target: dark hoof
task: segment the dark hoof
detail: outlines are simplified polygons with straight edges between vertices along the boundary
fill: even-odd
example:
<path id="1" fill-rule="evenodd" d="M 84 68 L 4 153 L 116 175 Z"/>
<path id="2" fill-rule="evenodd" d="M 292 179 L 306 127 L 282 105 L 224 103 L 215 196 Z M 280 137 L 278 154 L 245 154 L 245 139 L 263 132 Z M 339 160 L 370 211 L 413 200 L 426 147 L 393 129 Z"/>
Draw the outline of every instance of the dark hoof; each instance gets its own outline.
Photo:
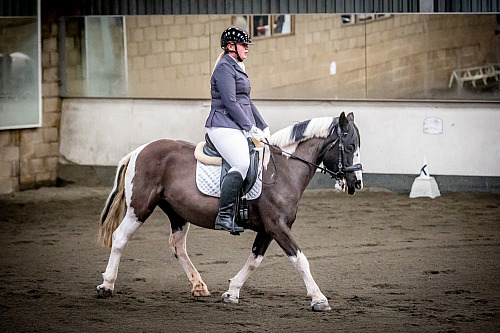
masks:
<path id="1" fill-rule="evenodd" d="M 97 288 L 98 298 L 111 298 L 113 295 L 113 291 L 105 288 L 101 286 L 98 286 Z"/>

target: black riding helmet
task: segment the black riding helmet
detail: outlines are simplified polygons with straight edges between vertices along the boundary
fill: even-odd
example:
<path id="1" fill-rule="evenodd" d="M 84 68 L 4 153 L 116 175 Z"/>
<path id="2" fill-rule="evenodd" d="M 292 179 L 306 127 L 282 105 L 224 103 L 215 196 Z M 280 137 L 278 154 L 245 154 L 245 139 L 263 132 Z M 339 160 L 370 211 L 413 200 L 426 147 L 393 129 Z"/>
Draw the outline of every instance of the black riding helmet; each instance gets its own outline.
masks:
<path id="1" fill-rule="evenodd" d="M 237 56 L 239 62 L 243 61 L 239 55 L 236 51 L 227 51 L 225 47 L 229 44 L 234 44 L 236 49 L 236 44 L 238 43 L 250 45 L 252 44 L 250 37 L 247 32 L 242 29 L 238 27 L 230 27 L 223 32 L 221 36 L 221 48 L 227 52 L 234 52 Z"/>

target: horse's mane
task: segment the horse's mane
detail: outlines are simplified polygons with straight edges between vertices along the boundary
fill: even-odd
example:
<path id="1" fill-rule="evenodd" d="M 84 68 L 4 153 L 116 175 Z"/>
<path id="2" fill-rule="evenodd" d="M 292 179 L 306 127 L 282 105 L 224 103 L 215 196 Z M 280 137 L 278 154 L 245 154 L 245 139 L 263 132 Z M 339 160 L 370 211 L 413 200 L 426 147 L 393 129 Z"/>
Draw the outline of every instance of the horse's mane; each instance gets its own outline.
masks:
<path id="1" fill-rule="evenodd" d="M 295 143 L 299 143 L 312 138 L 326 138 L 331 134 L 334 127 L 338 124 L 339 118 L 337 117 L 322 117 L 320 118 L 315 118 L 298 123 L 275 132 L 270 139 L 270 143 L 278 146 L 282 148 Z"/>

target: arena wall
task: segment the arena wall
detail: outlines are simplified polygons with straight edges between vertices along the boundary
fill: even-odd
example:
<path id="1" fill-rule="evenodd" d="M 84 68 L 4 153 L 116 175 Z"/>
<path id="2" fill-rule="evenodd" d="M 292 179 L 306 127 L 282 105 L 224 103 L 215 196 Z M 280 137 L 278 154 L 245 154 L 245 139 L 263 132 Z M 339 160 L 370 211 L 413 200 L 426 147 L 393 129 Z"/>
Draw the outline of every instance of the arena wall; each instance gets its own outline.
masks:
<path id="1" fill-rule="evenodd" d="M 476 16 L 450 15 L 444 20 L 428 14 L 423 26 L 424 15 L 396 15 L 367 25 L 366 34 L 360 26 L 339 27 L 340 21 L 329 15 L 296 15 L 296 33 L 289 36 L 263 39 L 253 45 L 247 66 L 252 81 L 254 98 L 274 131 L 297 121 L 324 115 L 336 115 L 341 111 L 354 111 L 363 133 L 363 159 L 366 172 L 381 175 L 404 175 L 417 174 L 425 155 L 428 159 L 431 173 L 455 176 L 499 177 L 500 172 L 495 157 L 500 155 L 499 140 L 494 127 L 499 123 L 498 104 L 462 102 L 411 102 L 335 101 L 336 98 L 419 98 L 421 93 L 446 85 L 453 68 L 498 61 L 498 43 L 492 34 L 497 24 L 491 19 L 494 15 Z M 231 17 L 227 15 L 193 16 L 132 16 L 126 18 L 130 99 L 88 99 L 68 98 L 61 100 L 59 88 L 61 84 L 58 20 L 57 14 L 46 12 L 42 20 L 42 127 L 33 129 L 0 131 L 0 193 L 9 193 L 16 190 L 56 184 L 58 175 L 58 162 L 103 166 L 115 165 L 121 156 L 142 143 L 162 137 L 178 138 L 195 142 L 202 139 L 204 121 L 209 109 L 208 82 L 212 64 L 219 52 L 218 41 L 220 31 L 226 27 Z M 76 51 L 68 48 L 65 76 L 78 84 L 81 60 Z M 431 135 L 422 133 L 423 120 L 429 117 L 441 118 L 444 125 L 443 134 Z M 424 70 L 433 74 L 423 80 L 424 86 L 408 78 Z M 332 60 L 337 61 L 337 75 L 330 75 L 328 69 Z M 306 76 L 295 70 L 306 66 Z M 370 57 L 366 59 L 362 56 L 365 48 Z M 164 99 L 142 99 L 159 96 Z M 431 37 L 423 40 L 424 33 Z M 75 49 L 79 43 L 74 38 Z"/>
<path id="2" fill-rule="evenodd" d="M 500 155 L 500 134 L 497 127 L 500 122 L 499 105 L 492 103 L 422 103 L 311 101 L 281 101 L 255 100 L 256 104 L 273 132 L 297 122 L 315 117 L 338 116 L 342 111 L 353 112 L 362 136 L 362 160 L 365 173 L 382 174 L 408 174 L 418 175 L 426 156 L 430 173 L 439 175 L 500 177 L 500 167 L 497 160 Z M 64 99 L 62 112 L 60 153 L 68 162 L 84 165 L 113 166 L 128 152 L 145 143 L 161 138 L 180 139 L 196 143 L 204 139 L 204 123 L 210 109 L 210 100 L 157 100 L 123 99 L 117 100 L 95 99 Z M 425 127 L 429 118 L 442 120 L 442 128 L 430 131 Z"/>

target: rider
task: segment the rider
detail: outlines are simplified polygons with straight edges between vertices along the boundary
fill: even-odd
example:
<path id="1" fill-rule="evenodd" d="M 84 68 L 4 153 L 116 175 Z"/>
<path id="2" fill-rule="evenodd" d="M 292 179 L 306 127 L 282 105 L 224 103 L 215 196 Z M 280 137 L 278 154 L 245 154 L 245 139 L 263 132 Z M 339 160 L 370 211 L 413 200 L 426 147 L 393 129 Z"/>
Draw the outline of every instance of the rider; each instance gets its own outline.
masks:
<path id="1" fill-rule="evenodd" d="M 218 215 L 215 224 L 215 229 L 229 231 L 233 234 L 237 234 L 245 229 L 234 224 L 235 208 L 236 201 L 249 167 L 250 162 L 248 148 L 247 137 L 252 137 L 260 142 L 270 136 L 269 129 L 250 97 L 250 83 L 243 62 L 247 57 L 248 45 L 252 44 L 248 33 L 237 27 L 230 27 L 221 34 L 221 47 L 223 51 L 217 60 L 211 78 L 211 110 L 205 125 L 208 136 L 223 158 L 232 166 L 222 181 Z"/>

